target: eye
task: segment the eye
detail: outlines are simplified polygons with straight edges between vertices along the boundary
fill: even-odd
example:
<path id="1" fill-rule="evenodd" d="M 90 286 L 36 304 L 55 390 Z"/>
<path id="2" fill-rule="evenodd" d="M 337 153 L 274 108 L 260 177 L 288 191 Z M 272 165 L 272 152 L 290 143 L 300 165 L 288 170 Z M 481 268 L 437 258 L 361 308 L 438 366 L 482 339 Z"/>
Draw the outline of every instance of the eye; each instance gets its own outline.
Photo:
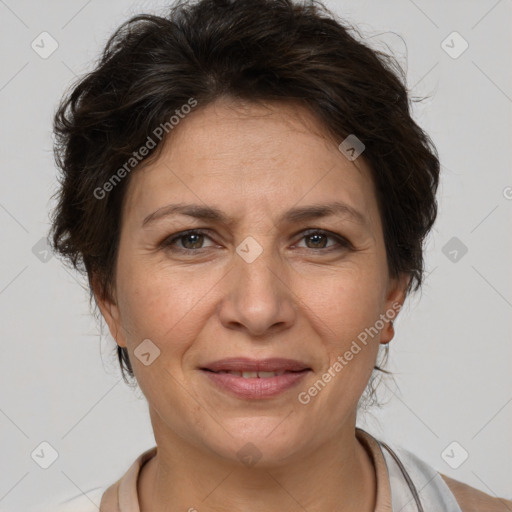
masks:
<path id="1" fill-rule="evenodd" d="M 306 248 L 315 250 L 322 249 L 332 250 L 341 247 L 346 248 L 350 248 L 350 243 L 345 239 L 339 235 L 322 230 L 310 230 L 303 235 L 302 240 L 306 240 Z M 330 246 L 326 245 L 329 239 L 334 240 L 336 243 Z"/>
<path id="2" fill-rule="evenodd" d="M 205 246 L 203 245 L 206 239 L 212 240 L 205 231 L 197 230 L 190 230 L 172 235 L 161 242 L 160 246 L 173 251 L 188 254 L 212 247 L 215 245 Z M 304 240 L 306 244 L 306 249 L 310 249 L 316 252 L 325 252 L 342 249 L 350 249 L 352 246 L 350 242 L 341 236 L 324 230 L 316 229 L 312 229 L 304 232 L 300 240 Z M 328 240 L 334 240 L 334 244 L 328 245 Z"/>
<path id="3" fill-rule="evenodd" d="M 204 242 L 205 238 L 212 240 L 206 233 L 200 230 L 191 230 L 189 231 L 179 233 L 164 240 L 161 245 L 164 247 L 172 247 L 173 250 L 184 252 L 190 252 L 205 248 L 201 246 Z M 181 244 L 181 247 L 173 247 L 177 241 Z"/>

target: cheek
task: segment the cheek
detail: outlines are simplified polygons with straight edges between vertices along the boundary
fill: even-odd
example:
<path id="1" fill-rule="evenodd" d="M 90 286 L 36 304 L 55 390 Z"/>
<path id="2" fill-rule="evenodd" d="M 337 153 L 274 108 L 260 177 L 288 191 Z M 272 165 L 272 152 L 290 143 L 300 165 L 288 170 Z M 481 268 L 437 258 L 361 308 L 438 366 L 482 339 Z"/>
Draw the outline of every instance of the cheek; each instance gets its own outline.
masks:
<path id="1" fill-rule="evenodd" d="M 374 266 L 369 265 L 351 269 L 345 269 L 327 277 L 323 283 L 317 281 L 316 288 L 304 291 L 305 303 L 315 310 L 316 316 L 325 328 L 325 335 L 327 339 L 331 340 L 330 344 L 333 348 L 341 350 L 367 328 L 375 324 L 381 311 L 381 277 Z"/>
<path id="2" fill-rule="evenodd" d="M 123 326 L 128 326 L 127 343 L 134 373 L 139 387 L 154 411 L 175 430 L 180 432 L 183 437 L 189 436 L 191 423 L 198 429 L 208 430 L 208 418 L 201 397 L 191 399 L 195 392 L 187 386 L 187 374 L 183 364 L 189 352 L 191 352 L 207 317 L 207 306 L 206 295 L 212 284 L 209 279 L 191 281 L 182 271 L 168 272 L 141 267 L 139 271 L 130 272 L 130 280 L 125 280 L 120 289 L 122 300 Z M 144 339 L 149 339 L 157 346 L 160 353 L 149 365 L 144 365 L 134 352 Z M 193 435 L 189 440 L 194 443 Z"/>
<path id="3" fill-rule="evenodd" d="M 368 265 L 362 273 L 361 269 L 340 273 L 330 280 L 330 285 L 323 294 L 309 294 L 309 305 L 315 314 L 318 338 L 323 342 L 327 357 L 321 378 L 330 389 L 319 402 L 328 401 L 328 408 L 343 410 L 342 402 L 347 401 L 345 408 L 354 405 L 364 390 L 372 373 L 379 347 L 380 332 L 375 327 L 382 311 L 379 275 Z"/>
<path id="4" fill-rule="evenodd" d="M 326 428 L 334 432 L 343 422 L 347 412 L 355 410 L 356 406 L 370 379 L 378 352 L 380 335 L 371 329 L 379 317 L 379 302 L 372 291 L 373 287 L 364 287 L 361 279 L 349 286 L 346 279 L 332 286 L 330 296 L 324 296 L 321 308 L 317 309 L 317 317 L 323 321 L 317 323 L 317 333 L 325 352 L 324 364 L 316 379 L 308 389 L 300 389 L 307 395 L 301 398 L 310 400 L 308 406 L 312 417 L 320 416 L 329 410 L 330 421 L 326 423 Z"/>
<path id="5" fill-rule="evenodd" d="M 202 312 L 207 305 L 207 293 L 212 284 L 211 279 L 195 276 L 192 280 L 189 275 L 181 269 L 172 270 L 159 268 L 133 264 L 130 268 L 126 265 L 124 275 L 128 277 L 119 286 L 120 307 L 123 327 L 126 332 L 128 347 L 132 353 L 143 340 L 149 339 L 158 346 L 165 360 L 171 364 L 186 351 L 200 332 Z"/>

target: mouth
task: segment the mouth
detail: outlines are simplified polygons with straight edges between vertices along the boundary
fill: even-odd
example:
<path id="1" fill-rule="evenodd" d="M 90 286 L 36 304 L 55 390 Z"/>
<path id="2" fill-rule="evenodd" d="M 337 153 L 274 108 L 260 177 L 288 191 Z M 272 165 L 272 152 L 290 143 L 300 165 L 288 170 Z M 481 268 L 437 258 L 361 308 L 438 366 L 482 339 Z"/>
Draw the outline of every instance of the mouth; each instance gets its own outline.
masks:
<path id="1" fill-rule="evenodd" d="M 208 371 L 218 374 L 226 374 L 233 375 L 247 379 L 250 378 L 258 378 L 262 379 L 275 377 L 280 376 L 286 373 L 298 373 L 308 370 L 290 371 L 256 371 L 213 371 L 205 368 L 201 370 Z"/>
<path id="2" fill-rule="evenodd" d="M 208 364 L 200 369 L 210 382 L 214 384 L 216 389 L 243 399 L 257 399 L 270 398 L 285 392 L 298 384 L 312 369 L 306 364 L 296 360 L 277 358 L 272 359 L 256 360 L 244 358 L 234 358 L 216 361 Z"/>
<path id="3" fill-rule="evenodd" d="M 218 360 L 207 364 L 201 369 L 218 373 L 222 372 L 241 373 L 257 373 L 259 374 L 272 373 L 299 372 L 304 370 L 311 369 L 306 363 L 297 360 L 281 358 L 254 359 L 241 357 L 239 358 L 231 358 Z"/>

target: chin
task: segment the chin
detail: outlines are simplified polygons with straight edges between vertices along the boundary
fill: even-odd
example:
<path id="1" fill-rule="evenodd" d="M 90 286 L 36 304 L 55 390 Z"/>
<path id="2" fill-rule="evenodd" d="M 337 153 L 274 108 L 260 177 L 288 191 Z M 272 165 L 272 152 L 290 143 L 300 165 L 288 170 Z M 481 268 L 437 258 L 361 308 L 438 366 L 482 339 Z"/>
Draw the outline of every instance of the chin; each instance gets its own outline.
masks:
<path id="1" fill-rule="evenodd" d="M 212 439 L 205 440 L 212 450 L 222 457 L 242 464 L 248 467 L 268 468 L 283 465 L 286 461 L 295 456 L 302 446 L 307 441 L 300 431 L 311 431 L 311 429 L 293 427 L 281 417 L 261 417 L 241 418 L 222 424 L 227 431 L 222 430 L 222 438 L 217 438 L 216 442 L 212 443 Z"/>

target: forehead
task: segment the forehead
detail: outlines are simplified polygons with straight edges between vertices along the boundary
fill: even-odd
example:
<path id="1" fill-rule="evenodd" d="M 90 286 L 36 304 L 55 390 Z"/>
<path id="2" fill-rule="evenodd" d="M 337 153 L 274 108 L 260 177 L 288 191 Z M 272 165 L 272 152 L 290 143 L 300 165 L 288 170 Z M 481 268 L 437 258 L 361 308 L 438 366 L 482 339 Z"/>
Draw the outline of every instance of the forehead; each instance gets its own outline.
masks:
<path id="1" fill-rule="evenodd" d="M 227 212 L 253 211 L 255 215 L 262 205 L 271 205 L 277 218 L 281 209 L 297 205 L 341 200 L 361 210 L 370 218 L 376 218 L 376 201 L 369 167 L 362 157 L 351 163 L 338 149 L 338 145 L 309 110 L 292 103 L 278 103 L 262 105 L 223 100 L 199 108 L 180 121 L 166 141 L 158 158 L 146 166 L 135 171 L 131 177 L 125 202 L 127 213 L 144 217 L 168 203 L 185 201 L 213 205 Z"/>

